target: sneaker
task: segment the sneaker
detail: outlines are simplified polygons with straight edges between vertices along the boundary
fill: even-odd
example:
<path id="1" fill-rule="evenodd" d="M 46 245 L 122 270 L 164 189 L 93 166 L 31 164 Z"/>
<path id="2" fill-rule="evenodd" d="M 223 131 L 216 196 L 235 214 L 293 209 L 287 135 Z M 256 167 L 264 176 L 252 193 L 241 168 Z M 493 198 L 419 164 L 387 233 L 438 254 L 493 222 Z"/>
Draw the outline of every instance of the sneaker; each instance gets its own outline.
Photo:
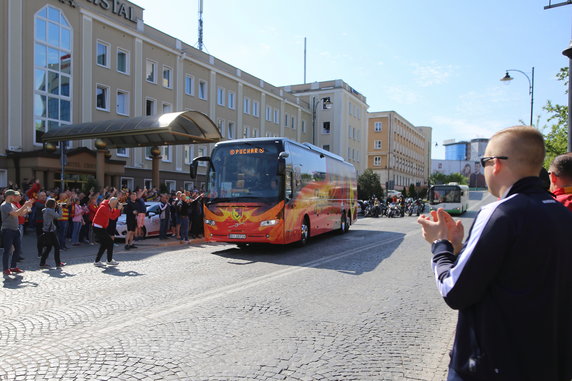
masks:
<path id="1" fill-rule="evenodd" d="M 100 262 L 96 262 L 95 261 L 94 266 L 99 267 L 105 267 L 105 263 L 104 265 L 103 263 L 99 261 Z"/>
<path id="2" fill-rule="evenodd" d="M 22 273 L 25 271 L 17 267 L 14 268 L 12 268 L 9 270 L 13 273 Z"/>
<path id="3" fill-rule="evenodd" d="M 111 261 L 108 261 L 107 264 L 111 266 L 115 266 L 119 264 L 120 263 L 114 260 Z"/>
<path id="4" fill-rule="evenodd" d="M 5 270 L 3 271 L 3 275 L 11 275 L 11 273 L 10 269 Z"/>
<path id="5" fill-rule="evenodd" d="M 138 248 L 136 245 L 132 244 L 131 243 L 130 248 Z"/>
<path id="6" fill-rule="evenodd" d="M 39 265 L 40 268 L 45 269 L 50 269 L 51 267 L 50 265 L 46 264 L 42 265 Z"/>
<path id="7" fill-rule="evenodd" d="M 65 262 L 61 262 L 55 267 L 60 268 L 66 265 L 66 264 Z"/>
<path id="8" fill-rule="evenodd" d="M 125 250 L 128 250 L 132 247 L 128 244 L 125 245 Z"/>

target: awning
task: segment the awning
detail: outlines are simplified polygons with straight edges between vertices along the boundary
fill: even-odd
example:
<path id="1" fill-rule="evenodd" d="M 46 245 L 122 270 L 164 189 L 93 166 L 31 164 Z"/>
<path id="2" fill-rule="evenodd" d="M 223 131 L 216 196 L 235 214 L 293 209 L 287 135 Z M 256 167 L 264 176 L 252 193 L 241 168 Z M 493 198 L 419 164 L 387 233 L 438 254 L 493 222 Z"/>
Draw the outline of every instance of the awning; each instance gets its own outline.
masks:
<path id="1" fill-rule="evenodd" d="M 207 115 L 197 111 L 185 111 L 159 115 L 117 119 L 105 121 L 68 125 L 52 129 L 45 133 L 41 138 L 43 142 L 55 142 L 72 140 L 101 139 L 107 144 L 107 148 L 119 148 L 206 143 L 214 143 L 223 139 L 217 127 Z"/>

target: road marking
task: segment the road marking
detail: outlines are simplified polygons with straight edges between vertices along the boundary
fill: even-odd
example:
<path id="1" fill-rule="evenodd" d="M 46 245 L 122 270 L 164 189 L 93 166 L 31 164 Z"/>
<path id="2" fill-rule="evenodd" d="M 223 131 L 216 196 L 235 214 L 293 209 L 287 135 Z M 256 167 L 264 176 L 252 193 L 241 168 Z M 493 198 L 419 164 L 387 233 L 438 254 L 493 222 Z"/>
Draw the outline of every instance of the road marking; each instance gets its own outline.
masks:
<path id="1" fill-rule="evenodd" d="M 374 243 L 325 258 L 322 258 L 284 269 L 276 271 L 260 276 L 235 283 L 202 293 L 191 297 L 189 301 L 143 316 L 138 317 L 122 323 L 100 329 L 98 332 L 105 333 L 118 330 L 128 326 L 140 323 L 148 322 L 149 319 L 156 319 L 166 315 L 186 309 L 212 300 L 233 294 L 293 274 L 310 269 L 316 268 L 324 264 L 331 262 L 388 244 L 402 239 L 412 234 L 418 233 L 417 228 L 416 230 L 405 234 L 403 236 L 392 238 Z"/>

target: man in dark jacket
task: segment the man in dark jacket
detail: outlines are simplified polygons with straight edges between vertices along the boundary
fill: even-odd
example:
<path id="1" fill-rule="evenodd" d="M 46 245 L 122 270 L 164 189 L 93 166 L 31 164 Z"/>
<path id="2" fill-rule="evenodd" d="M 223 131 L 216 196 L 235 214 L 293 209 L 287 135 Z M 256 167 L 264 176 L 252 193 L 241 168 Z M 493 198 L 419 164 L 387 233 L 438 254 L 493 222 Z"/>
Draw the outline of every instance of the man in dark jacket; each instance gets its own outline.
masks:
<path id="1" fill-rule="evenodd" d="M 544 143 L 542 135 L 532 127 L 519 126 L 500 131 L 491 138 L 481 160 L 489 192 L 500 199 L 483 207 L 475 219 L 466 241 L 462 244 L 464 226 L 441 209 L 430 216 L 421 216 L 418 221 L 422 225 L 423 237 L 432 243 L 433 269 L 439 290 L 448 305 L 459 311 L 455 340 L 451 356 L 448 380 L 531 380 L 556 381 L 572 379 L 572 233 L 572 214 L 543 188 L 538 176 L 544 159 Z"/>

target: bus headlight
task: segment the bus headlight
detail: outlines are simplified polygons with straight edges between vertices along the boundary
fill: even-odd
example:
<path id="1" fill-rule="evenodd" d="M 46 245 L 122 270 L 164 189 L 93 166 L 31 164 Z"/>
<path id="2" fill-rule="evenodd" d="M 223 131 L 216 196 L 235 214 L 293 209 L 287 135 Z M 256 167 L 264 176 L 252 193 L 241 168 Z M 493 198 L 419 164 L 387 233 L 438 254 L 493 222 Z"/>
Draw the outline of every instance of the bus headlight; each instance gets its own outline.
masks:
<path id="1" fill-rule="evenodd" d="M 280 221 L 275 219 L 273 220 L 262 221 L 260 224 L 261 227 L 266 226 L 273 226 L 278 224 L 279 222 Z"/>
<path id="2" fill-rule="evenodd" d="M 204 220 L 205 224 L 212 226 L 215 226 L 216 224 L 217 223 L 213 220 L 206 219 Z"/>

